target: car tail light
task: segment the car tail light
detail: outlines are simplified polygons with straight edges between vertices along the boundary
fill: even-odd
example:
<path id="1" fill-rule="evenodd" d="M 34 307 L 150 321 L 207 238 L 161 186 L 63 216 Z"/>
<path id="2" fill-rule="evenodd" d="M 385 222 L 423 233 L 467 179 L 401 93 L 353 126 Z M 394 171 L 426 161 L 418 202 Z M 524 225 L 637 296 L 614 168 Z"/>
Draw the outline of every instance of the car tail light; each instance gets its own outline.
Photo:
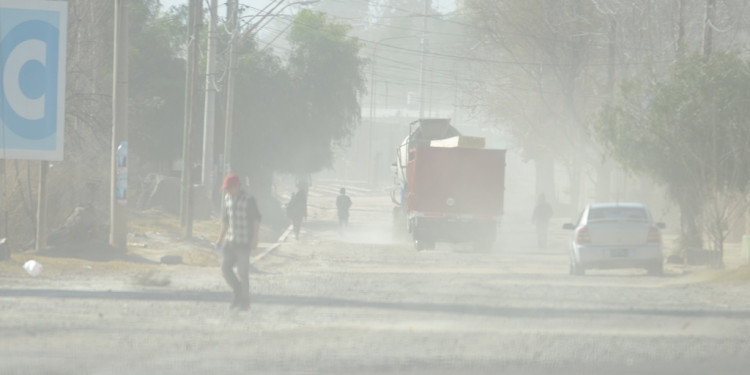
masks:
<path id="1" fill-rule="evenodd" d="M 591 239 L 589 233 L 588 228 L 584 226 L 578 230 L 576 238 L 576 243 L 590 243 Z"/>
<path id="2" fill-rule="evenodd" d="M 655 227 L 651 227 L 648 236 L 647 242 L 650 243 L 660 243 L 662 242 L 661 237 L 659 230 Z"/>

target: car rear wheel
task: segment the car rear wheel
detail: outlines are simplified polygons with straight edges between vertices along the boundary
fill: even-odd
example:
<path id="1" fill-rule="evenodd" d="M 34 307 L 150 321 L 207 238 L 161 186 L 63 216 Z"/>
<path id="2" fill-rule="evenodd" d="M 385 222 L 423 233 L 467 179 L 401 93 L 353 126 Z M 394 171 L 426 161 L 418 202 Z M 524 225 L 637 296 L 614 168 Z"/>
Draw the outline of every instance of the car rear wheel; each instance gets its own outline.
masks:
<path id="1" fill-rule="evenodd" d="M 569 273 L 572 275 L 577 276 L 581 276 L 585 275 L 585 269 L 572 258 L 570 260 L 570 264 Z"/>
<path id="2" fill-rule="evenodd" d="M 661 276 L 663 273 L 663 264 L 660 260 L 659 262 L 655 263 L 651 266 L 647 268 L 648 274 L 650 275 L 657 276 Z"/>

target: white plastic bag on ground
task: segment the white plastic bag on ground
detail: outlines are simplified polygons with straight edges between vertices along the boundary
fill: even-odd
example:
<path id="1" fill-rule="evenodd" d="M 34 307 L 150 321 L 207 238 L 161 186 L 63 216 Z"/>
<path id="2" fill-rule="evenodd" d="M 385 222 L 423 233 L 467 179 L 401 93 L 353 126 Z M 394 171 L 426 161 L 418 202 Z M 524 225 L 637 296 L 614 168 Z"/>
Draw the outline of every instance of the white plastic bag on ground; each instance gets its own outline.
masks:
<path id="1" fill-rule="evenodd" d="M 42 264 L 34 260 L 28 260 L 23 266 L 23 267 L 27 272 L 31 276 L 35 277 L 40 275 L 43 269 L 43 268 Z"/>

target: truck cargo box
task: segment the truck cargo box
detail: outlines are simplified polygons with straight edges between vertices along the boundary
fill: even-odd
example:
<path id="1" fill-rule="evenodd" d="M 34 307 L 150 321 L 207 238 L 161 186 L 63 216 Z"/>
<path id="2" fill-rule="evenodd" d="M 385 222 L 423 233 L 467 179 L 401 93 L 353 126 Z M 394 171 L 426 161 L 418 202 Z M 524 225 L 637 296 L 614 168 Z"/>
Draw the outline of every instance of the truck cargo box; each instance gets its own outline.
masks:
<path id="1" fill-rule="evenodd" d="M 505 150 L 489 149 L 428 147 L 417 147 L 409 150 L 407 204 L 409 213 L 418 212 L 428 215 L 465 215 L 489 217 L 501 216 L 503 212 Z"/>
<path id="2" fill-rule="evenodd" d="M 485 147 L 485 138 L 481 137 L 465 136 L 455 136 L 453 137 L 437 140 L 433 140 L 429 143 L 431 147 L 439 147 L 462 148 L 468 148 L 481 149 Z"/>

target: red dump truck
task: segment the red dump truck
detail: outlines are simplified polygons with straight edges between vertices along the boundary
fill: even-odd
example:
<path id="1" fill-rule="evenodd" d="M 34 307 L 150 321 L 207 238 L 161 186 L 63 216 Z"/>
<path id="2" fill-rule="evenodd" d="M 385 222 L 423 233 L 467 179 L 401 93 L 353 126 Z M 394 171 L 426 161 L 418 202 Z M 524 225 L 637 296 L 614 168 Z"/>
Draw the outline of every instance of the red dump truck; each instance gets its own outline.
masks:
<path id="1" fill-rule="evenodd" d="M 394 209 L 395 224 L 404 233 L 408 233 L 418 250 L 434 248 L 436 242 L 471 242 L 479 250 L 489 250 L 495 241 L 503 209 L 505 158 L 505 150 L 484 148 L 484 138 L 462 136 L 450 123 L 449 119 L 421 119 L 412 124 L 417 126 L 399 147 L 394 168 L 396 187 L 391 198 L 396 205 Z"/>

